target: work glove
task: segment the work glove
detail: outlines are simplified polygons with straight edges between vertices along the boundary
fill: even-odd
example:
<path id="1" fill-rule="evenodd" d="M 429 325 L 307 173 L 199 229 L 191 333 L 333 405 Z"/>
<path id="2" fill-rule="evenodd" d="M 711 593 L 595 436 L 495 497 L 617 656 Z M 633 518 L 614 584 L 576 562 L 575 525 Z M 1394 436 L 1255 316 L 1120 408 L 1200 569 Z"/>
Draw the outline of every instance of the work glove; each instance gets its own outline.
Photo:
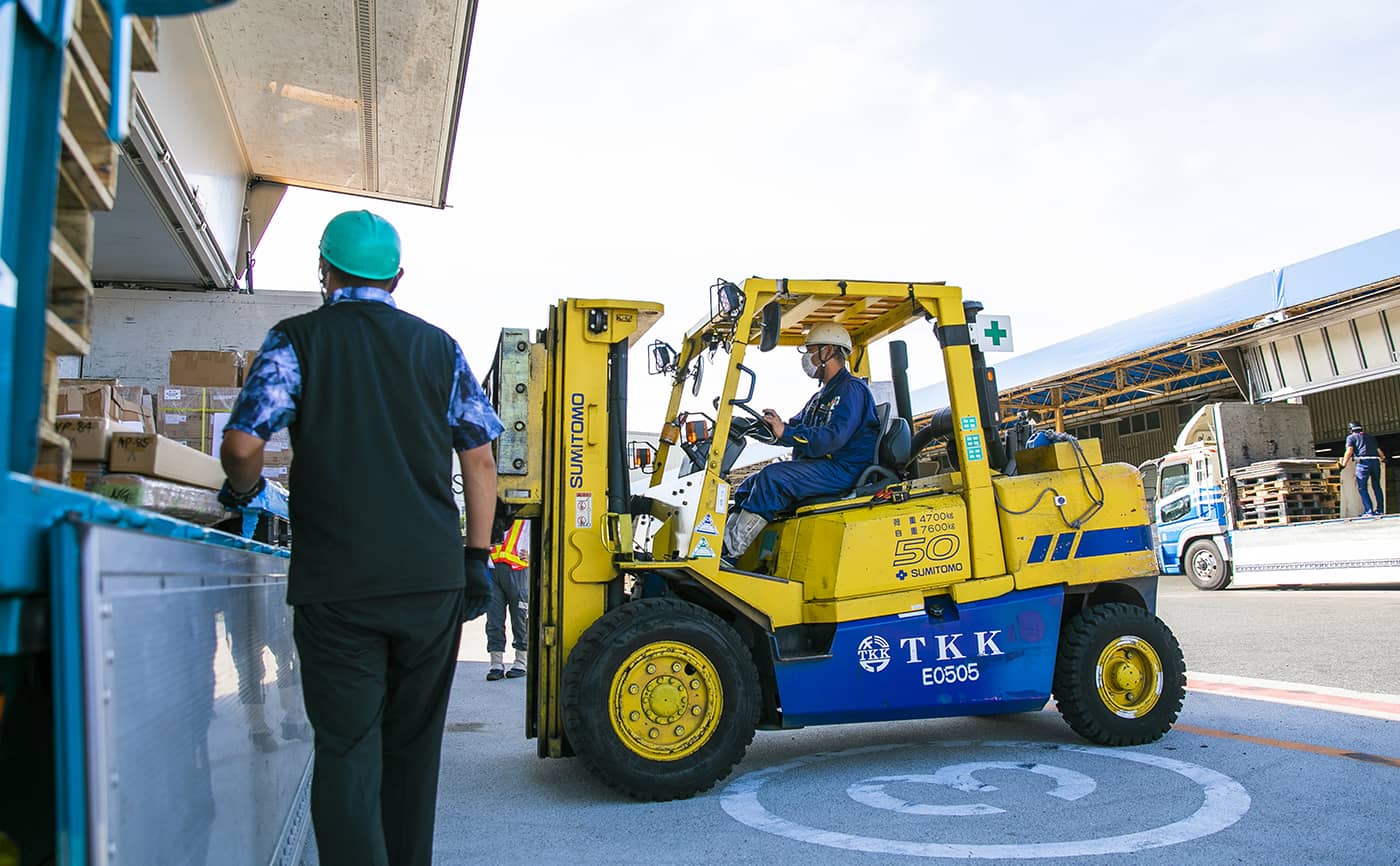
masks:
<path id="1" fill-rule="evenodd" d="M 259 477 L 256 484 L 250 489 L 242 492 L 234 490 L 226 478 L 218 494 L 217 498 L 219 503 L 232 510 L 239 510 L 245 507 L 266 489 L 266 478 Z"/>
<path id="2" fill-rule="evenodd" d="M 463 617 L 464 622 L 478 618 L 486 612 L 491 593 L 491 565 L 489 549 L 468 547 L 464 551 L 465 578 L 464 591 L 466 604 Z"/>

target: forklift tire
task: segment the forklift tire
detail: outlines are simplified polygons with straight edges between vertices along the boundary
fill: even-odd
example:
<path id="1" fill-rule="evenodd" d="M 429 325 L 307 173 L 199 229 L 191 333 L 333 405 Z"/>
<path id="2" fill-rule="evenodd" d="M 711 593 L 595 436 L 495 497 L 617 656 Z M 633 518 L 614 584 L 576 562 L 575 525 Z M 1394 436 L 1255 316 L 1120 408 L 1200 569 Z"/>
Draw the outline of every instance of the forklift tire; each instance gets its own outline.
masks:
<path id="1" fill-rule="evenodd" d="M 1061 714 L 1075 732 L 1093 743 L 1110 746 L 1139 745 L 1157 741 L 1172 727 L 1183 705 L 1186 679 L 1184 659 L 1178 642 L 1166 625 L 1144 608 L 1124 603 L 1110 603 L 1087 607 L 1071 618 L 1062 629 L 1052 688 Z"/>
<path id="2" fill-rule="evenodd" d="M 757 672 L 748 648 L 731 625 L 701 607 L 676 598 L 647 598 L 614 608 L 588 628 L 569 656 L 562 680 L 563 721 L 568 740 L 586 766 L 609 785 L 638 800 L 662 801 L 687 798 L 706 790 L 729 774 L 752 740 L 760 711 L 760 690 Z"/>
<path id="3" fill-rule="evenodd" d="M 1183 570 L 1190 582 L 1198 589 L 1205 591 L 1221 590 L 1230 584 L 1231 575 L 1229 563 L 1222 557 L 1218 545 L 1212 539 L 1199 539 L 1188 546 L 1183 563 Z"/>

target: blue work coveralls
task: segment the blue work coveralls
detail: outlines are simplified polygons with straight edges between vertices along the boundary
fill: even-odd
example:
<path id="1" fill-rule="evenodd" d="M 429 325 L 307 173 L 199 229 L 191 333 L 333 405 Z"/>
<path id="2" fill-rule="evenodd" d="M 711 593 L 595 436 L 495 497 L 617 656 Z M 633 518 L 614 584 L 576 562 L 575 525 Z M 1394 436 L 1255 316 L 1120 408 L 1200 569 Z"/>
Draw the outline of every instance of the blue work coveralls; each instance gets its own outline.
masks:
<path id="1" fill-rule="evenodd" d="M 770 521 L 801 499 L 826 494 L 844 493 L 852 487 L 864 469 L 874 463 L 880 434 L 873 395 L 865 382 L 843 369 L 810 399 L 802 411 L 788 422 L 777 444 L 793 447 L 793 461 L 770 464 L 741 483 L 735 492 L 735 503 L 740 508 Z"/>
<path id="2" fill-rule="evenodd" d="M 1365 514 L 1385 514 L 1384 495 L 1381 484 L 1381 460 L 1378 442 L 1372 435 L 1361 431 L 1349 433 L 1345 445 L 1352 449 L 1355 462 L 1355 475 Z M 1374 504 L 1371 498 L 1374 493 Z"/>

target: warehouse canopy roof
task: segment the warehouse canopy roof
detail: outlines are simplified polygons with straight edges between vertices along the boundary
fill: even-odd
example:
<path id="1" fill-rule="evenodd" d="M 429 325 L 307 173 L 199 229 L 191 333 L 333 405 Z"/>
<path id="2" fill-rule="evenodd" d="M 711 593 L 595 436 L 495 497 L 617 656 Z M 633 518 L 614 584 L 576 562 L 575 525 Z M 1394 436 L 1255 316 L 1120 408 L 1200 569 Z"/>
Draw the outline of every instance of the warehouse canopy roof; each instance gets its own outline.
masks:
<path id="1" fill-rule="evenodd" d="M 1311 306 L 1323 299 L 1386 280 L 1400 274 L 1400 234 L 1397 230 L 1165 307 L 1011 359 L 996 366 L 1005 410 L 1063 407 L 1066 415 L 1102 412 L 1120 405 L 1176 397 L 1223 383 L 1230 377 L 1217 353 L 1191 345 L 1199 340 L 1241 330 L 1280 310 Z M 946 404 L 946 385 L 940 383 L 915 391 L 911 399 L 916 412 L 926 412 Z"/>

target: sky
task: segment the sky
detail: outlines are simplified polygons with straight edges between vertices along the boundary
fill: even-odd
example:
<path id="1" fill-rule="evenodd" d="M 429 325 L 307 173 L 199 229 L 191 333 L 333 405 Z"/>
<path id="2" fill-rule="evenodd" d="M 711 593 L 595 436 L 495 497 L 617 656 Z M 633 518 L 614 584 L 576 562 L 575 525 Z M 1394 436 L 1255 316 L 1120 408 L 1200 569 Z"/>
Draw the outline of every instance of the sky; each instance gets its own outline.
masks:
<path id="1" fill-rule="evenodd" d="M 397 224 L 405 243 L 400 305 L 452 332 L 479 375 L 485 375 L 500 327 L 544 327 L 549 304 L 564 296 L 660 299 L 668 313 L 650 335 L 675 342 L 706 308 L 709 285 L 746 276 L 948 281 L 1012 321 L 1017 351 L 1032 350 L 1398 227 L 1400 113 L 1393 108 L 1400 81 L 1400 4 L 1385 2 L 922 2 L 565 0 L 484 0 L 477 19 L 445 211 L 294 189 L 288 192 L 257 254 L 258 289 L 317 290 L 315 246 L 325 221 L 341 210 L 368 206 Z M 792 415 L 810 390 L 792 351 L 762 359 L 757 403 Z M 634 359 L 632 429 L 657 429 L 667 387 Z M 914 389 L 944 378 L 926 325 L 908 332 Z M 888 377 L 888 363 L 876 352 L 874 378 Z"/>

